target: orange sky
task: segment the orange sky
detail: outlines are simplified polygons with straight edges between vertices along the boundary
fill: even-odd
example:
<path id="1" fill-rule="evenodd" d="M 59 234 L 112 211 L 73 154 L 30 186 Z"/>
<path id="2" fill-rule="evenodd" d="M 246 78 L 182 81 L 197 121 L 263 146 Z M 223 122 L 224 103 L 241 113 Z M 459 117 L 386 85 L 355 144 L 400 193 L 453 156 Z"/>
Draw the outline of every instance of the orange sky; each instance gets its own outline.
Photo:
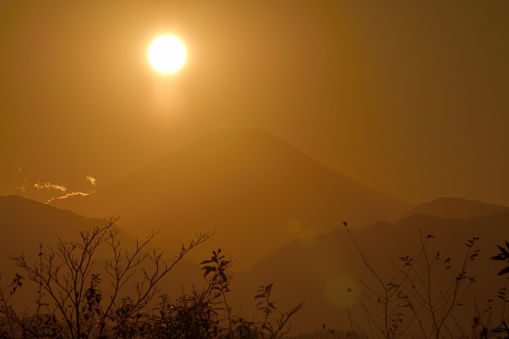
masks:
<path id="1" fill-rule="evenodd" d="M 20 194 L 44 200 L 63 193 L 58 187 L 65 187 L 65 192 L 99 190 L 139 168 L 166 155 L 209 130 L 221 128 L 261 128 L 271 132 L 339 172 L 377 190 L 415 204 L 441 196 L 456 196 L 509 205 L 509 2 L 502 0 L 486 2 L 405 1 L 372 2 L 362 1 L 172 1 L 92 1 L 73 3 L 50 1 L 4 1 L 0 2 L 0 164 L 0 194 Z M 165 77 L 156 74 L 145 59 L 149 41 L 162 32 L 178 35 L 188 47 L 188 60 L 181 72 Z"/>

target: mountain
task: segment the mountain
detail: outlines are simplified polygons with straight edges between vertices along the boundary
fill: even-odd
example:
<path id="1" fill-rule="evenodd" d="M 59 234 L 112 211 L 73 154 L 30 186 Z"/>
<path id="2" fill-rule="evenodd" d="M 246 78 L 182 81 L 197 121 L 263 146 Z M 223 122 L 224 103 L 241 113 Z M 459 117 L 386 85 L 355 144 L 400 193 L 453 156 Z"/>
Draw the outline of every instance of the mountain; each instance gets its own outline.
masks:
<path id="1" fill-rule="evenodd" d="M 55 248 L 59 238 L 66 242 L 79 240 L 81 231 L 91 230 L 96 227 L 104 227 L 110 222 L 105 219 L 84 217 L 67 210 L 61 209 L 16 195 L 10 196 L 0 196 L 0 211 L 2 231 L 0 239 L 0 270 L 5 275 L 18 271 L 8 257 L 14 255 L 25 254 L 29 260 L 36 260 L 41 244 L 46 252 L 49 247 Z M 135 240 L 115 224 L 112 228 L 118 232 L 117 239 L 121 241 L 125 248 L 132 248 L 135 244 Z"/>
<path id="2" fill-rule="evenodd" d="M 262 260 L 246 273 L 238 275 L 232 288 L 233 293 L 238 293 L 234 298 L 246 300 L 246 295 L 253 295 L 258 286 L 274 283 L 273 296 L 279 308 L 286 309 L 300 301 L 305 301 L 304 308 L 295 316 L 293 334 L 305 333 L 321 329 L 321 324 L 340 330 L 359 329 L 349 321 L 351 315 L 358 325 L 371 337 L 379 337 L 379 332 L 370 333 L 368 324 L 362 322 L 368 314 L 365 310 L 370 308 L 371 316 L 383 316 L 383 308 L 375 293 L 384 294 L 377 279 L 363 262 L 361 251 L 379 278 L 386 282 L 401 283 L 405 262 L 401 258 L 409 257 L 418 262 L 407 280 L 407 288 L 412 284 L 418 287 L 406 289 L 406 294 L 412 296 L 416 310 L 422 309 L 413 291 L 422 291 L 429 280 L 436 301 L 441 296 L 440 291 L 450 290 L 456 281 L 454 272 L 459 273 L 465 258 L 473 254 L 466 245 L 474 237 L 481 237 L 473 247 L 480 249 L 479 255 L 465 271 L 474 275 L 476 281 L 466 290 L 461 289 L 461 304 L 454 315 L 457 321 L 465 326 L 467 331 L 475 312 L 476 301 L 479 313 L 487 306 L 488 299 L 497 300 L 497 291 L 507 285 L 507 279 L 496 275 L 504 267 L 504 263 L 489 259 L 499 252 L 496 245 L 503 245 L 505 240 L 509 240 L 509 210 L 490 216 L 481 216 L 468 219 L 449 219 L 420 214 L 415 214 L 396 223 L 380 222 L 358 229 L 350 229 L 350 235 L 345 227 L 307 239 L 296 240 L 282 247 Z M 426 254 L 432 268 L 428 279 L 420 240 L 426 242 Z M 503 303 L 495 302 L 493 306 L 494 321 L 498 321 L 499 307 Z M 391 305 L 404 305 L 405 300 L 394 297 Z M 243 303 L 243 309 L 255 309 L 254 303 Z M 410 308 L 400 307 L 399 311 L 408 315 Z M 456 331 L 455 324 L 447 323 L 450 329 Z"/>
<path id="3" fill-rule="evenodd" d="M 2 231 L 0 239 L 0 270 L 3 278 L 1 282 L 3 287 L 13 278 L 14 274 L 18 273 L 26 277 L 26 273 L 19 269 L 9 257 L 22 254 L 26 256 L 28 262 L 37 263 L 41 244 L 44 251 L 48 252 L 48 247 L 56 247 L 58 237 L 65 241 L 77 241 L 81 230 L 89 230 L 93 228 L 106 226 L 107 221 L 103 219 L 95 219 L 87 218 L 66 210 L 62 210 L 36 201 L 13 195 L 14 196 L 0 196 L 0 211 Z M 25 305 L 35 299 L 33 293 L 37 289 L 25 278 L 24 285 L 24 293 L 18 293 L 17 303 Z M 132 240 L 126 233 L 120 231 L 119 235 L 122 240 Z"/>
<path id="4" fill-rule="evenodd" d="M 63 239 L 76 239 L 80 230 L 92 229 L 94 227 L 101 227 L 107 224 L 106 220 L 97 218 L 93 219 L 77 215 L 70 211 L 64 210 L 16 195 L 11 196 L 0 196 L 0 210 L 2 229 L 2 237 L 0 237 L 0 248 L 4 255 L 33 250 L 34 253 L 38 253 L 40 244 L 55 244 L 57 235 Z M 124 231 L 121 236 L 128 238 Z"/>
<path id="5" fill-rule="evenodd" d="M 84 215 L 105 217 L 113 215 L 120 216 L 122 224 L 130 234 L 144 234 L 151 229 L 159 231 L 166 240 L 161 242 L 161 246 L 168 244 L 176 245 L 192 238 L 198 232 L 215 231 L 215 236 L 198 259 L 203 259 L 211 249 L 221 247 L 233 256 L 239 258 L 239 266 L 248 267 L 264 256 L 286 243 L 301 236 L 333 230 L 341 220 L 349 220 L 352 225 L 362 226 L 380 220 L 392 220 L 410 209 L 409 204 L 370 189 L 328 168 L 270 133 L 257 129 L 253 130 L 223 130 L 212 132 L 157 162 L 135 172 L 126 178 L 93 195 L 71 199 L 54 200 L 52 204 Z"/>
<path id="6" fill-rule="evenodd" d="M 63 242 L 78 241 L 80 231 L 106 226 L 109 222 L 105 219 L 89 218 L 78 215 L 70 211 L 61 209 L 19 196 L 0 196 L 0 211 L 2 231 L 0 239 L 0 271 L 4 279 L 1 283 L 2 288 L 13 278 L 14 274 L 18 273 L 26 277 L 26 273 L 19 269 L 8 257 L 14 255 L 25 254 L 28 262 L 37 263 L 41 243 L 44 251 L 48 253 L 51 248 L 55 249 L 59 237 Z M 180 296 L 184 286 L 200 285 L 202 281 L 202 275 L 199 267 L 184 258 L 168 275 L 164 281 L 166 292 L 176 296 Z M 117 238 L 121 243 L 121 249 L 132 251 L 137 242 L 121 229 L 114 224 L 113 229 L 119 232 Z M 19 303 L 25 305 L 27 301 L 32 303 L 35 298 L 32 293 L 37 289 L 25 279 L 23 293 L 19 294 Z M 94 273 L 100 272 L 102 269 L 98 263 L 103 258 L 111 258 L 111 249 L 98 248 Z M 171 249 L 164 258 L 169 259 L 176 254 L 180 247 Z M 108 288 L 109 284 L 104 283 L 100 288 Z M 107 275 L 103 272 L 101 276 L 107 281 Z"/>
<path id="7" fill-rule="evenodd" d="M 419 213 L 444 218 L 451 218 L 468 219 L 473 217 L 486 216 L 490 216 L 500 212 L 509 210 L 509 208 L 504 206 L 493 204 L 487 204 L 482 202 L 455 197 L 442 197 L 417 206 L 405 214 L 404 217 Z"/>

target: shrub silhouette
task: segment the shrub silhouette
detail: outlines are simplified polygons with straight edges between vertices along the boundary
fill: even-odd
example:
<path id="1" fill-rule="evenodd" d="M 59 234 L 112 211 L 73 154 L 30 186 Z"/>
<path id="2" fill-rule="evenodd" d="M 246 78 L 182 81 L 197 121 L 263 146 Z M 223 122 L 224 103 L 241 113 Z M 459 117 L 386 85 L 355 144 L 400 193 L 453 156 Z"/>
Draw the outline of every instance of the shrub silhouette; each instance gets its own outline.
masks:
<path id="1" fill-rule="evenodd" d="M 169 296 L 161 294 L 161 281 L 187 253 L 210 238 L 210 234 L 200 234 L 187 245 L 183 245 L 175 259 L 168 263 L 164 260 L 162 251 L 148 248 L 154 234 L 143 241 L 137 241 L 132 251 L 122 248 L 117 231 L 113 226 L 116 220 L 109 220 L 106 226 L 82 232 L 78 241 L 64 241 L 59 238 L 56 247 L 44 249 L 41 244 L 38 263 L 30 263 L 24 254 L 10 257 L 22 271 L 25 276 L 37 285 L 37 300 L 32 308 L 20 311 L 14 307 L 12 298 L 23 286 L 24 276 L 17 274 L 11 283 L 0 289 L 0 336 L 12 338 L 21 337 L 74 338 L 146 337 L 159 338 L 278 338 L 289 331 L 288 320 L 302 307 L 302 303 L 285 312 L 275 314 L 277 310 L 270 300 L 271 285 L 264 288 L 262 293 L 256 296 L 266 302 L 260 308 L 264 315 L 263 322 L 248 321 L 232 314 L 227 298 L 231 276 L 231 261 L 225 259 L 220 250 L 214 251 L 211 259 L 202 262 L 206 286 L 200 290 L 194 289 L 190 295 L 183 295 L 172 302 Z M 101 266 L 93 265 L 105 255 Z M 275 323 L 271 323 L 273 315 Z M 160 300 L 154 305 L 156 299 Z"/>
<path id="2" fill-rule="evenodd" d="M 210 238 L 210 234 L 201 234 L 180 249 L 176 258 L 169 262 L 164 261 L 162 251 L 149 249 L 153 234 L 143 241 L 138 241 L 130 251 L 122 247 L 118 231 L 114 227 L 115 220 L 110 220 L 106 226 L 80 232 L 79 241 L 65 241 L 59 238 L 56 247 L 41 248 L 36 262 L 31 262 L 23 255 L 11 256 L 13 261 L 21 270 L 8 285 L 0 287 L 0 337 L 91 338 L 132 338 L 136 337 L 159 338 L 280 338 L 289 332 L 289 320 L 303 307 L 302 302 L 287 311 L 278 310 L 272 298 L 273 285 L 259 286 L 255 298 L 260 320 L 243 318 L 232 312 L 229 301 L 232 262 L 220 249 L 213 251 L 210 259 L 201 262 L 205 286 L 178 297 L 162 294 L 161 281 L 187 253 Z M 448 337 L 471 338 L 509 338 L 509 328 L 504 311 L 508 300 L 505 287 L 497 292 L 495 296 L 503 302 L 502 313 L 495 317 L 490 301 L 488 310 L 475 313 L 471 323 L 466 326 L 457 323 L 455 312 L 462 307 L 462 299 L 476 281 L 470 266 L 479 257 L 478 236 L 465 242 L 465 251 L 459 261 L 439 252 L 431 252 L 428 245 L 434 240 L 434 235 L 419 233 L 420 245 L 412 256 L 403 256 L 393 263 L 396 274 L 388 279 L 379 274 L 346 225 L 347 232 L 357 249 L 364 265 L 374 278 L 375 286 L 364 285 L 364 292 L 357 296 L 363 313 L 362 318 L 348 314 L 351 328 L 347 336 L 398 338 L 402 337 L 437 338 Z M 37 286 L 37 300 L 31 308 L 21 311 L 14 307 L 13 297 L 25 287 L 25 278 Z M 509 243 L 505 241 L 505 246 L 498 246 L 499 253 L 490 259 L 506 263 L 497 274 L 504 276 L 509 274 Z M 444 275 L 447 284 L 436 287 L 433 276 Z M 327 329 L 331 337 L 335 335 L 334 329 Z"/>
<path id="3" fill-rule="evenodd" d="M 344 224 L 348 235 L 353 242 L 366 268 L 374 279 L 375 284 L 369 285 L 362 283 L 364 288 L 358 298 L 363 314 L 354 318 L 348 309 L 351 330 L 347 336 L 357 337 L 359 333 L 362 337 L 405 338 L 509 338 L 509 331 L 505 314 L 505 306 L 509 301 L 506 297 L 506 287 L 495 293 L 502 302 L 501 313 L 495 317 L 492 298 L 488 300 L 488 308 L 480 312 L 474 299 L 475 312 L 470 324 L 459 323 L 455 313 L 463 307 L 462 300 L 469 292 L 471 286 L 477 282 L 471 267 L 472 263 L 478 259 L 480 251 L 477 247 L 480 237 L 473 237 L 465 242 L 465 251 L 460 258 L 452 259 L 443 253 L 430 251 L 429 244 L 436 238 L 431 234 L 425 234 L 419 229 L 419 246 L 413 255 L 400 257 L 398 261 L 390 260 L 397 273 L 385 280 L 372 264 L 346 224 Z M 499 275 L 509 274 L 509 243 L 505 242 L 505 247 L 497 246 L 500 253 L 490 259 L 507 262 L 507 266 L 498 272 Z M 334 329 L 327 329 L 324 323 L 323 328 L 333 335 Z M 498 326 L 491 325 L 498 322 Z"/>

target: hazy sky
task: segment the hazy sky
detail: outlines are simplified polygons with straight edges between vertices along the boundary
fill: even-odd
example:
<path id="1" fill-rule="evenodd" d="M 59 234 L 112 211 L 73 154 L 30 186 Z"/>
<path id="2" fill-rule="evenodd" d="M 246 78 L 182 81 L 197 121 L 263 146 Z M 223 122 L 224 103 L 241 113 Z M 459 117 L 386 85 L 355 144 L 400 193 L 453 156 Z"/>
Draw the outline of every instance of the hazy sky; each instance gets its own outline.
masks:
<path id="1" fill-rule="evenodd" d="M 505 0 L 481 1 L 176 1 L 88 1 L 84 2 L 0 0 L 0 194 L 21 194 L 42 199 L 71 192 L 97 190 L 166 155 L 208 131 L 220 128 L 261 128 L 271 132 L 339 172 L 370 187 L 412 203 L 421 203 L 440 196 L 456 196 L 509 205 L 509 2 Z M 188 60 L 181 72 L 169 76 L 157 75 L 147 62 L 146 53 L 150 41 L 163 32 L 178 35 L 188 47 Z"/>

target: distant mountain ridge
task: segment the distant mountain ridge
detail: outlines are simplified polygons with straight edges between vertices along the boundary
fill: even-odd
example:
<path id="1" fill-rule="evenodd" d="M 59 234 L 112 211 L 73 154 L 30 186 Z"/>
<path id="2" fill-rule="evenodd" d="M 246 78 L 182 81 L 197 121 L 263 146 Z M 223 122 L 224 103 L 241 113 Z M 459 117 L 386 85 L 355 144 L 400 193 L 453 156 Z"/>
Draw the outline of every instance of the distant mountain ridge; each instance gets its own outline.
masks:
<path id="1" fill-rule="evenodd" d="M 10 196 L 0 196 L 0 223 L 2 232 L 0 238 L 0 268 L 2 288 L 11 280 L 14 274 L 18 273 L 26 277 L 26 273 L 14 265 L 9 256 L 25 254 L 29 263 L 37 263 L 41 244 L 45 253 L 49 252 L 51 248 L 55 249 L 59 238 L 65 243 L 72 241 L 79 241 L 80 237 L 79 232 L 103 227 L 109 224 L 108 220 L 97 218 L 90 218 L 78 215 L 70 211 L 61 209 L 16 195 Z M 168 274 L 163 283 L 166 292 L 178 296 L 182 293 L 184 286 L 188 292 L 193 286 L 199 286 L 202 282 L 202 276 L 200 268 L 185 258 Z M 115 224 L 112 228 L 119 232 L 116 239 L 121 242 L 121 251 L 133 251 L 137 242 Z M 26 279 L 18 301 L 23 305 L 32 305 L 36 288 Z M 106 245 L 99 248 L 95 253 L 95 260 L 105 257 L 111 258 L 112 250 Z M 180 247 L 174 247 L 165 252 L 164 259 L 170 259 L 178 253 Z M 95 273 L 101 270 L 100 263 L 93 264 Z M 110 283 L 106 274 L 105 281 L 99 288 L 104 288 Z M 154 248 L 152 242 L 148 249 Z"/>
<path id="2" fill-rule="evenodd" d="M 57 236 L 64 238 L 71 236 L 75 236 L 79 230 L 91 229 L 96 226 L 101 227 L 107 224 L 106 219 L 84 217 L 67 210 L 63 210 L 40 202 L 28 199 L 18 195 L 12 195 L 10 196 L 0 196 L 0 212 L 2 228 L 2 236 L 0 240 L 4 242 L 0 247 L 4 248 L 14 246 L 19 246 L 18 241 L 27 242 L 33 239 L 37 245 L 42 242 L 45 242 L 46 238 L 53 240 Z"/>
<path id="3" fill-rule="evenodd" d="M 294 333 L 304 333 L 320 329 L 322 323 L 337 330 L 345 330 L 350 328 L 348 309 L 357 321 L 364 319 L 365 312 L 359 307 L 356 296 L 374 294 L 370 291 L 363 288 L 364 284 L 382 293 L 378 282 L 365 266 L 359 252 L 343 226 L 335 230 L 318 235 L 310 239 L 295 240 L 267 256 L 244 274 L 238 276 L 232 289 L 242 295 L 259 285 L 269 282 L 274 283 L 274 297 L 280 305 L 291 305 L 294 301 L 303 300 L 306 306 L 295 318 Z M 475 301 L 481 306 L 490 299 L 496 299 L 496 292 L 507 285 L 507 279 L 496 275 L 505 264 L 489 259 L 498 252 L 496 245 L 503 245 L 505 240 L 509 240 L 509 211 L 504 211 L 490 216 L 477 216 L 469 219 L 445 218 L 416 213 L 396 223 L 380 222 L 358 229 L 350 230 L 357 243 L 369 262 L 384 282 L 389 282 L 391 277 L 399 272 L 397 268 L 402 265 L 401 258 L 407 256 L 415 258 L 419 256 L 420 246 L 420 236 L 429 240 L 427 247 L 430 260 L 438 260 L 432 263 L 436 268 L 432 276 L 432 284 L 450 286 L 451 282 L 451 271 L 445 270 L 444 259 L 451 257 L 450 264 L 457 273 L 467 249 L 466 242 L 474 237 L 480 237 L 476 244 L 480 250 L 479 256 L 468 269 L 475 277 L 476 282 L 461 299 L 461 304 L 465 305 L 456 316 L 456 320 L 462 324 L 470 325 Z"/>
<path id="4" fill-rule="evenodd" d="M 363 283 L 373 284 L 372 278 L 364 266 L 356 249 L 346 233 L 343 225 L 339 222 L 334 230 L 294 240 L 275 250 L 245 273 L 238 273 L 232 286 L 232 306 L 239 307 L 236 302 L 246 302 L 242 309 L 256 309 L 249 304 L 249 299 L 260 285 L 274 283 L 274 298 L 283 309 L 304 299 L 306 307 L 296 315 L 293 333 L 302 333 L 320 329 L 322 323 L 337 330 L 348 330 L 347 313 L 336 303 L 345 301 L 356 302 L 341 296 L 349 287 L 358 292 L 360 279 Z M 496 296 L 487 293 L 507 284 L 505 279 L 497 279 L 496 274 L 500 268 L 500 263 L 488 260 L 496 251 L 496 246 L 509 238 L 509 210 L 483 217 L 484 209 L 479 209 L 480 215 L 467 219 L 439 217 L 421 213 L 416 213 L 395 223 L 380 221 L 365 227 L 351 230 L 362 249 L 384 279 L 390 276 L 387 270 L 395 268 L 387 259 L 397 259 L 404 255 L 414 255 L 418 247 L 419 232 L 435 235 L 430 248 L 433 255 L 439 250 L 444 258 L 450 255 L 456 263 L 466 248 L 464 242 L 474 236 L 480 236 L 481 254 L 474 266 L 478 283 L 468 292 L 467 301 L 476 296 L 480 302 Z M 36 258 L 39 242 L 47 243 L 56 234 L 64 238 L 75 236 L 78 229 L 101 225 L 105 220 L 82 217 L 71 212 L 17 196 L 0 196 L 0 214 L 3 233 L 0 242 L 1 253 L 0 268 L 8 279 L 15 270 L 5 268 L 5 255 L 29 251 L 32 257 Z M 190 263 L 182 263 L 167 281 L 170 291 L 180 291 L 180 279 L 184 279 L 184 286 L 190 286 L 201 279 L 201 271 Z M 466 309 L 466 317 L 470 316 L 470 309 Z M 234 269 L 240 268 L 235 264 Z"/>
<path id="5" fill-rule="evenodd" d="M 509 211 L 509 207 L 495 204 L 487 204 L 482 202 L 456 197 L 442 197 L 417 206 L 406 213 L 405 213 L 403 217 L 407 217 L 419 213 L 444 218 L 450 218 L 467 219 L 475 217 L 490 216 L 505 211 Z"/>
<path id="6" fill-rule="evenodd" d="M 61 209 L 16 195 L 10 196 L 0 196 L 0 223 L 1 227 L 0 246 L 0 270 L 8 280 L 17 269 L 7 257 L 24 253 L 32 260 L 38 256 L 40 244 L 44 249 L 48 246 L 55 246 L 58 237 L 65 241 L 78 240 L 80 231 L 106 226 L 107 222 L 105 219 L 91 218 L 77 215 L 73 212 Z M 133 240 L 125 233 L 120 230 L 120 239 L 128 242 Z"/>
<path id="7" fill-rule="evenodd" d="M 332 170 L 273 135 L 260 129 L 250 130 L 222 130 L 209 133 L 166 157 L 133 173 L 124 179 L 93 195 L 71 199 L 54 200 L 50 204 L 90 216 L 120 216 L 124 227 L 131 233 L 138 235 L 152 229 L 160 231 L 162 236 L 175 243 L 185 241 L 198 232 L 216 230 L 214 246 L 226 247 L 234 256 L 251 264 L 283 244 L 298 237 L 298 232 L 317 233 L 333 230 L 341 220 L 349 220 L 352 225 L 362 226 L 380 220 L 393 220 L 410 209 L 411 205 L 368 188 Z M 291 231 L 287 228 L 289 223 L 295 224 Z"/>

